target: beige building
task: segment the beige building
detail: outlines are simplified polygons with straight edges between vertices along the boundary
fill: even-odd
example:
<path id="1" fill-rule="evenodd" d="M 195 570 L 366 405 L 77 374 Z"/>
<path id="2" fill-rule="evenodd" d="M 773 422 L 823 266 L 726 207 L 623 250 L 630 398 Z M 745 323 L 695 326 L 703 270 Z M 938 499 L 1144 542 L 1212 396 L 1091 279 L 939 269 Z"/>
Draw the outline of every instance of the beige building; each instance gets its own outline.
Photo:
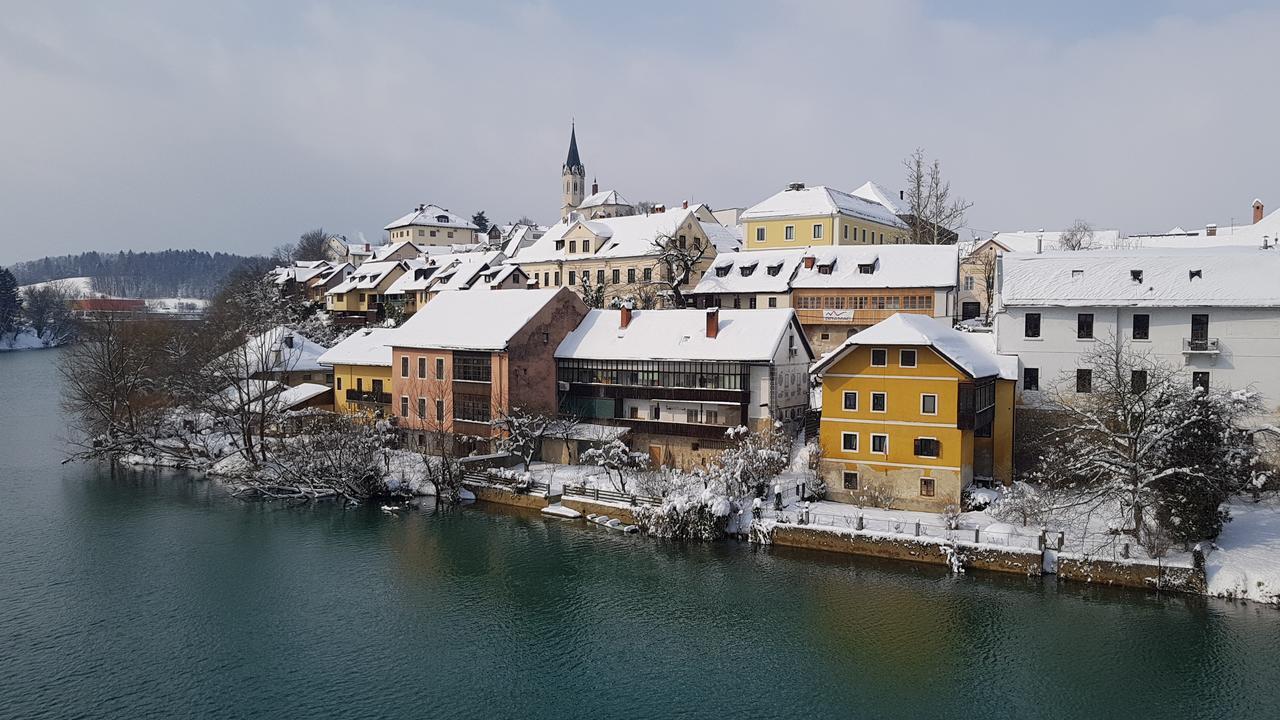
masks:
<path id="1" fill-rule="evenodd" d="M 356 268 L 346 280 L 335 286 L 325 294 L 326 307 L 332 314 L 348 317 L 362 317 L 367 321 L 376 321 L 385 318 L 383 303 L 385 294 L 390 288 L 407 270 L 406 261 L 369 261 Z"/>
<path id="2" fill-rule="evenodd" d="M 883 204 L 824 186 L 806 187 L 804 183 L 791 183 L 786 189 L 747 209 L 739 216 L 744 230 L 742 249 L 747 251 L 812 246 L 869 245 L 889 245 L 907 243 L 910 228 Z"/>
<path id="3" fill-rule="evenodd" d="M 412 211 L 383 227 L 387 232 L 391 242 L 408 241 L 421 245 L 436 246 L 458 244 L 471 244 L 479 241 L 482 237 L 476 226 L 467 220 L 436 205 L 421 204 Z"/>

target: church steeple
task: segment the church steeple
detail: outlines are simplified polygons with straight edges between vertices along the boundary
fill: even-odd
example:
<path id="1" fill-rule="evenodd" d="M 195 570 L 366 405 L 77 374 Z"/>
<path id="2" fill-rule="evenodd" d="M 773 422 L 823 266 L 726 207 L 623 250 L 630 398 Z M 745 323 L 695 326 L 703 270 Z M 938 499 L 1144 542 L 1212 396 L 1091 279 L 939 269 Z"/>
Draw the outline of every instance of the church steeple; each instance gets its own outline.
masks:
<path id="1" fill-rule="evenodd" d="M 585 186 L 585 168 L 580 158 L 576 140 L 576 125 L 571 123 L 571 135 L 567 157 L 562 169 L 562 220 L 567 221 L 571 212 L 581 205 L 584 198 Z"/>

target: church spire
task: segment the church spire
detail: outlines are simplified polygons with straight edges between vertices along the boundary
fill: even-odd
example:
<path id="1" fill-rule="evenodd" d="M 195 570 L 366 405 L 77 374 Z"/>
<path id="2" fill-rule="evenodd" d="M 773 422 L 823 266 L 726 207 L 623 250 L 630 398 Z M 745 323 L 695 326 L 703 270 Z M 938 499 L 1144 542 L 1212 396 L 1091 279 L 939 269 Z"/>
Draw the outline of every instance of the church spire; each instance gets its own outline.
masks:
<path id="1" fill-rule="evenodd" d="M 571 124 L 571 135 L 568 153 L 563 170 L 578 175 L 585 175 L 585 169 L 580 159 L 579 153 L 576 140 L 576 124 Z"/>

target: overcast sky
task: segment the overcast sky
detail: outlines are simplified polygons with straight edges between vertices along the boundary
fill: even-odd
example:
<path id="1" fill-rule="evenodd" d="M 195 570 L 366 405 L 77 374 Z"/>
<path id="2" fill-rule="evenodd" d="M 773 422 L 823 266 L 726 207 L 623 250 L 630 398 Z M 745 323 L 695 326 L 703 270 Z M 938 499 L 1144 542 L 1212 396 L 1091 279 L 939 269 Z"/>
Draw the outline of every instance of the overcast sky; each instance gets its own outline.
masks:
<path id="1" fill-rule="evenodd" d="M 1132 233 L 1246 220 L 1254 196 L 1280 208 L 1280 187 L 1274 182 L 1280 103 L 1268 89 L 1280 64 L 1280 10 L 1263 2 L 1071 2 L 1048 8 L 1025 2 L 676 2 L 390 3 L 217 1 L 3 2 L 0 8 L 0 263 L 83 250 L 191 248 L 261 254 L 313 227 L 376 239 L 382 226 L 420 202 L 433 202 L 467 216 L 480 208 L 499 223 L 525 214 L 548 223 L 558 216 L 560 170 L 573 117 L 587 173 L 634 201 L 701 201 L 716 207 L 749 206 L 794 180 L 852 189 L 871 178 L 896 191 L 902 184 L 902 158 L 918 145 L 940 160 L 956 191 L 974 202 L 969 224 L 982 231 L 1063 227 L 1077 217 Z"/>

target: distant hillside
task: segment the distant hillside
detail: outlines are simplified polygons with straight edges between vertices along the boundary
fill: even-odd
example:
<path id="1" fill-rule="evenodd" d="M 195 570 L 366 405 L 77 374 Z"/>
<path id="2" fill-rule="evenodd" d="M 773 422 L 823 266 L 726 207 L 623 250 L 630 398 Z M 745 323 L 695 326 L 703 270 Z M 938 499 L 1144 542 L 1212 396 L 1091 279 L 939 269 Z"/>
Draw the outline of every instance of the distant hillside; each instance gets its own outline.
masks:
<path id="1" fill-rule="evenodd" d="M 45 258 L 15 264 L 9 268 L 20 285 L 72 278 L 90 278 L 93 292 L 121 297 L 164 298 L 186 297 L 195 298 L 210 298 L 218 291 L 227 275 L 247 261 L 260 262 L 264 259 L 224 253 L 211 253 L 194 250 L 167 250 L 156 252 L 86 253 Z"/>

